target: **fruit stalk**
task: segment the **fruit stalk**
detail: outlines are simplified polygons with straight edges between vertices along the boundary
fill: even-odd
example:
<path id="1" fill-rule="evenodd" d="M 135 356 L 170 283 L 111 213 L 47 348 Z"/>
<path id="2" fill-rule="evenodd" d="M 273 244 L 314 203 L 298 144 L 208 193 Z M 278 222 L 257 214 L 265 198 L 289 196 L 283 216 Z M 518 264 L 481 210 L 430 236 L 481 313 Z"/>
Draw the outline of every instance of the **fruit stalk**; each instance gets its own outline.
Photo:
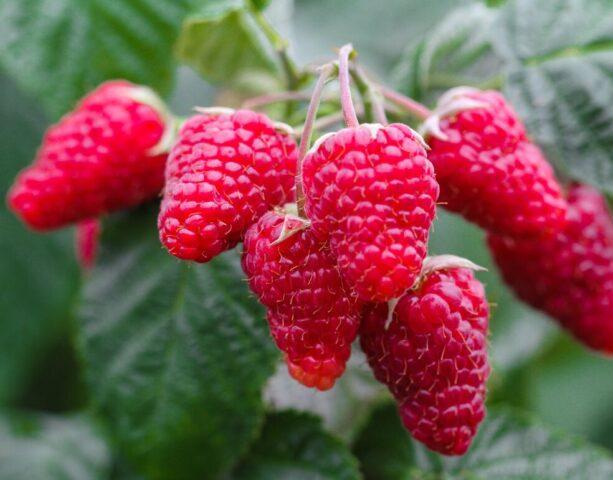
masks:
<path id="1" fill-rule="evenodd" d="M 300 140 L 297 164 L 295 186 L 298 215 L 304 217 L 304 194 L 302 180 L 302 164 L 309 148 L 314 125 L 323 90 L 327 81 L 335 68 L 332 64 L 325 64 L 318 69 L 319 75 L 312 94 Z"/>
<path id="2" fill-rule="evenodd" d="M 341 101 L 341 106 L 346 125 L 351 128 L 357 128 L 359 124 L 352 98 L 350 85 L 349 64 L 349 58 L 354 52 L 352 44 L 346 44 L 339 50 L 339 78 Z"/>
<path id="3" fill-rule="evenodd" d="M 384 97 L 401 107 L 421 120 L 425 120 L 433 113 L 426 106 L 416 101 L 411 98 L 389 88 L 379 84 L 379 89 Z"/>

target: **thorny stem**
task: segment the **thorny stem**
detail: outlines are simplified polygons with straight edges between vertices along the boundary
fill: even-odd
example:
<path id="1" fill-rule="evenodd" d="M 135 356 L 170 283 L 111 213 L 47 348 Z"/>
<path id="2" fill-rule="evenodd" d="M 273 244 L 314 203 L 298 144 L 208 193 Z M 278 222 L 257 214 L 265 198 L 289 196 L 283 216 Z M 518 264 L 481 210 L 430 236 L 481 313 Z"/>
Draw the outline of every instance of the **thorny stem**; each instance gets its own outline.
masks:
<path id="1" fill-rule="evenodd" d="M 400 93 L 381 85 L 379 87 L 384 97 L 401 107 L 421 120 L 426 120 L 432 113 L 426 106 Z"/>
<path id="2" fill-rule="evenodd" d="M 383 125 L 388 125 L 384 103 L 381 97 L 381 93 L 378 88 L 369 79 L 362 68 L 354 64 L 350 71 L 352 77 L 364 102 L 366 114 L 366 118 L 372 118 L 374 121 Z"/>
<path id="3" fill-rule="evenodd" d="M 308 108 L 300 140 L 298 155 L 296 177 L 295 181 L 296 199 L 299 216 L 304 216 L 304 194 L 302 180 L 302 164 L 309 148 L 314 125 L 322 93 L 325 86 L 326 82 L 334 70 L 333 64 L 325 64 L 319 68 L 319 76 L 315 85 Z"/>
<path id="4" fill-rule="evenodd" d="M 351 44 L 346 44 L 339 50 L 339 81 L 342 111 L 346 125 L 351 128 L 355 128 L 359 126 L 359 122 L 357 117 L 352 99 L 350 84 L 349 65 L 349 58 L 354 52 L 353 48 Z"/>

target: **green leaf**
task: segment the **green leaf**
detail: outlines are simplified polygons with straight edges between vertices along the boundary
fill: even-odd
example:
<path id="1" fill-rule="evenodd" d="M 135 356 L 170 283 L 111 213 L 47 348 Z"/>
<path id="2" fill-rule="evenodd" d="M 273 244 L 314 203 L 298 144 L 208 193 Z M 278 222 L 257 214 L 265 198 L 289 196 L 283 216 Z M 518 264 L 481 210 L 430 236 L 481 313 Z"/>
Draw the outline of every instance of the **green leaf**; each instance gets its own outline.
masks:
<path id="1" fill-rule="evenodd" d="M 395 75 L 397 87 L 411 96 L 432 104 L 442 92 L 450 88 L 461 85 L 476 85 L 487 86 L 496 83 L 502 63 L 494 53 L 490 40 L 492 24 L 496 18 L 496 11 L 481 4 L 475 4 L 452 11 L 424 40 L 408 50 L 396 68 Z"/>
<path id="2" fill-rule="evenodd" d="M 395 408 L 389 404 L 376 409 L 353 449 L 361 462 L 366 478 L 381 480 L 429 479 L 436 480 L 518 480 L 522 479 L 557 480 L 604 480 L 613 478 L 613 459 L 606 451 L 590 445 L 579 439 L 548 429 L 539 423 L 520 414 L 504 410 L 489 412 L 469 452 L 460 458 L 446 458 L 431 452 L 410 437 L 401 425 Z"/>
<path id="3" fill-rule="evenodd" d="M 153 87 L 166 94 L 171 86 L 174 68 L 172 48 L 182 21 L 189 11 L 203 0 L 140 0 L 136 1 L 80 0 L 4 0 L 0 5 L 0 67 L 17 80 L 24 90 L 39 99 L 53 117 L 57 117 L 72 107 L 75 101 L 104 80 L 112 78 L 124 78 Z"/>
<path id="4" fill-rule="evenodd" d="M 499 19 L 495 26 L 497 34 L 492 37 L 496 50 L 507 62 L 507 76 L 504 92 L 525 120 L 531 133 L 544 148 L 559 170 L 572 178 L 593 184 L 613 196 L 613 96 L 613 21 L 611 0 L 553 0 L 546 2 L 530 0 L 514 0 L 508 2 L 500 11 Z"/>
<path id="5" fill-rule="evenodd" d="M 278 68 L 268 44 L 264 39 L 248 9 L 244 0 L 216 0 L 205 5 L 197 12 L 185 20 L 177 45 L 176 51 L 180 60 L 191 66 L 207 80 L 216 83 L 220 83 L 227 87 L 245 85 L 253 82 L 255 77 L 264 77 L 274 81 Z"/>
<path id="6" fill-rule="evenodd" d="M 291 411 L 285 411 L 269 415 L 264 426 L 261 436 L 254 444 L 252 449 L 231 478 L 238 480 L 293 479 L 308 480 L 356 480 L 361 478 L 356 460 L 342 442 L 324 431 L 319 418 L 308 414 Z"/>
<path id="7" fill-rule="evenodd" d="M 0 417 L 0 480 L 107 480 L 110 472 L 110 452 L 100 433 L 85 416 L 62 417 L 58 416 L 15 413 L 2 413 Z"/>
<path id="8" fill-rule="evenodd" d="M 21 396 L 40 360 L 51 350 L 68 328 L 70 312 L 78 286 L 79 275 L 68 232 L 41 235 L 28 230 L 6 207 L 3 200 L 0 205 L 0 252 L 0 353 L 0 403 L 12 403 Z M 41 137 L 45 123 L 40 111 L 20 93 L 13 82 L 0 74 L 0 154 L 2 158 L 0 165 L 0 195 L 3 199 L 17 172 L 31 161 Z"/>
<path id="9" fill-rule="evenodd" d="M 229 252 L 205 265 L 186 264 L 171 256 L 160 246 L 156 230 L 155 205 L 129 215 L 118 215 L 104 227 L 100 259 L 86 286 L 81 313 L 81 342 L 93 404 L 104 415 L 127 457 L 151 479 L 214 478 L 221 471 L 230 467 L 257 433 L 263 417 L 261 390 L 265 381 L 272 373 L 277 354 L 269 336 L 262 309 L 248 293 L 237 253 Z"/>
<path id="10" fill-rule="evenodd" d="M 294 2 L 293 28 L 291 38 L 292 49 L 300 61 L 317 61 L 334 55 L 333 49 L 351 41 L 359 54 L 359 59 L 364 65 L 382 72 L 388 71 L 407 47 L 422 39 L 447 11 L 459 5 L 472 3 L 468 0 L 430 0 L 426 3 L 422 0 L 386 0 L 374 13 L 372 0 L 311 0 Z"/>

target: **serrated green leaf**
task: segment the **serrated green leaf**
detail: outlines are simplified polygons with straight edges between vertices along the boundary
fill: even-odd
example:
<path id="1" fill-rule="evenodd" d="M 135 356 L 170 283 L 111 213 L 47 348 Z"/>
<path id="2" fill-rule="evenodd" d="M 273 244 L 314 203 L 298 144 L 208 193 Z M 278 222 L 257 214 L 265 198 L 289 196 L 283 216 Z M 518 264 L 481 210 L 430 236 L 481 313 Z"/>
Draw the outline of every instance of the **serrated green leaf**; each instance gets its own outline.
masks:
<path id="1" fill-rule="evenodd" d="M 246 457 L 237 468 L 232 477 L 235 480 L 291 479 L 296 480 L 356 480 L 361 478 L 356 460 L 342 442 L 324 431 L 319 418 L 309 414 L 292 411 L 285 411 L 271 414 L 267 418 L 262 433 Z"/>
<path id="2" fill-rule="evenodd" d="M 264 40 L 244 0 L 215 0 L 205 6 L 185 20 L 177 45 L 176 51 L 179 59 L 192 67 L 207 80 L 216 83 L 221 83 L 225 86 L 238 86 L 253 82 L 255 77 L 268 77 L 273 81 L 279 71 L 269 46 Z"/>
<path id="3" fill-rule="evenodd" d="M 109 477 L 111 463 L 110 452 L 101 434 L 85 416 L 64 417 L 38 414 L 9 413 L 5 412 L 0 415 L 0 480 L 105 480 Z"/>
<path id="4" fill-rule="evenodd" d="M 229 252 L 204 265 L 186 264 L 171 256 L 159 245 L 154 206 L 132 214 L 117 217 L 104 227 L 100 259 L 86 286 L 81 313 L 81 344 L 94 406 L 104 415 L 127 457 L 151 479 L 214 478 L 219 472 L 231 466 L 256 434 L 263 417 L 261 390 L 265 381 L 272 373 L 277 355 L 268 333 L 262 309 L 248 293 L 237 253 Z"/>
<path id="5" fill-rule="evenodd" d="M 572 178 L 595 185 L 609 194 L 613 194 L 613 83 L 613 6 L 610 0 L 553 0 L 546 2 L 531 0 L 512 0 L 500 9 L 498 22 L 495 26 L 497 34 L 492 37 L 496 51 L 507 61 L 507 76 L 504 92 L 525 120 L 531 133 L 547 152 L 550 159 L 560 171 Z"/>
<path id="6" fill-rule="evenodd" d="M 37 363 L 53 346 L 67 329 L 70 312 L 78 286 L 79 274 L 72 250 L 70 232 L 41 235 L 28 230 L 6 207 L 6 202 L 1 201 L 0 206 L 0 313 L 0 403 L 10 403 L 21 395 L 35 368 Z M 45 121 L 40 111 L 18 91 L 14 83 L 0 74 L 0 195 L 3 200 L 18 171 L 32 160 L 38 143 L 41 139 Z"/>
<path id="7" fill-rule="evenodd" d="M 200 0 L 12 0 L 4 0 L 0 5 L 0 67 L 17 80 L 24 90 L 39 99 L 53 117 L 57 117 L 72 107 L 78 98 L 108 78 L 124 78 L 153 87 L 166 94 L 169 90 L 172 82 L 174 67 L 172 56 L 172 47 L 182 20 Z"/>
<path id="8" fill-rule="evenodd" d="M 367 479 L 388 480 L 424 479 L 441 480 L 528 480 L 532 479 L 545 480 L 603 480 L 613 478 L 613 459 L 606 451 L 590 445 L 579 439 L 550 430 L 539 423 L 520 414 L 505 410 L 493 411 L 489 413 L 467 454 L 458 458 L 446 458 L 431 452 L 410 437 L 401 425 L 396 409 L 391 405 L 384 405 L 375 410 L 368 425 L 364 429 L 354 447 L 354 451 L 360 460 Z"/>
<path id="9" fill-rule="evenodd" d="M 374 15 L 373 0 L 308 0 L 294 3 L 295 14 L 292 20 L 295 28 L 292 34 L 292 47 L 301 61 L 315 61 L 327 58 L 334 54 L 333 49 L 351 41 L 359 54 L 361 63 L 382 72 L 388 71 L 405 49 L 419 40 L 432 28 L 447 11 L 463 4 L 472 3 L 468 0 L 388 0 L 378 6 Z"/>
<path id="10" fill-rule="evenodd" d="M 461 85 L 480 85 L 485 86 L 496 82 L 502 63 L 493 50 L 490 39 L 492 25 L 496 17 L 496 11 L 481 4 L 474 4 L 453 11 L 423 40 L 406 52 L 398 65 L 394 74 L 398 87 L 411 96 L 433 104 L 439 94 L 450 88 Z"/>

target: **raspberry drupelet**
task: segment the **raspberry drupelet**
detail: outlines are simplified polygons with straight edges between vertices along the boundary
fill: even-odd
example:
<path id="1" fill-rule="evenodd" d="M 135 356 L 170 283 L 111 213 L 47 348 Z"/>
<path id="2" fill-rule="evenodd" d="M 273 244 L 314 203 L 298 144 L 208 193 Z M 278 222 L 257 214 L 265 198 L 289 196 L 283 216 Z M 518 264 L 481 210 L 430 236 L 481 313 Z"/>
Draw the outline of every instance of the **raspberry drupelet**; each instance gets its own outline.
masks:
<path id="1" fill-rule="evenodd" d="M 461 455 L 467 451 L 485 412 L 484 407 L 487 379 L 490 371 L 487 354 L 488 306 L 483 287 L 468 269 L 455 268 L 433 272 L 418 281 L 418 285 L 400 298 L 390 318 L 387 303 L 365 305 L 360 332 L 361 344 L 376 378 L 388 387 L 397 401 L 402 421 L 413 437 L 433 450 L 446 455 Z"/>
<path id="2" fill-rule="evenodd" d="M 337 261 L 341 273 L 360 298 L 366 301 L 386 301 L 398 296 L 412 285 L 420 271 L 426 252 L 429 231 L 434 217 L 439 188 L 434 176 L 434 169 L 426 155 L 425 145 L 419 136 L 404 124 L 393 124 L 384 127 L 380 125 L 361 125 L 354 128 L 347 128 L 320 138 L 307 155 L 303 164 L 302 173 L 305 195 L 305 210 L 316 234 L 323 241 L 327 241 Z"/>
<path id="3" fill-rule="evenodd" d="M 245 236 L 242 264 L 251 289 L 268 310 L 267 317 L 272 336 L 280 350 L 284 352 L 290 374 L 302 384 L 322 390 L 331 388 L 344 371 L 359 324 L 359 307 L 355 297 L 351 296 L 343 282 L 331 254 L 326 245 L 320 242 L 302 219 L 277 212 L 268 212 L 258 222 L 249 228 Z"/>
<path id="4" fill-rule="evenodd" d="M 123 81 L 111 81 L 102 85 L 88 95 L 69 113 L 47 131 L 33 164 L 19 174 L 8 194 L 8 205 L 30 228 L 43 231 L 58 228 L 109 212 L 132 207 L 157 196 L 162 191 L 166 153 L 156 154 L 154 150 L 163 138 L 166 126 L 162 113 L 154 106 L 159 100 L 151 90 Z M 151 99 L 151 103 L 139 99 L 144 96 Z"/>
<path id="5" fill-rule="evenodd" d="M 202 109 L 204 113 L 191 117 L 182 128 L 177 142 L 171 151 L 166 170 L 166 184 L 158 221 L 160 240 L 172 255 L 185 260 L 206 262 L 222 252 L 235 246 L 242 238 L 247 228 L 254 223 L 269 209 L 292 199 L 297 154 L 295 142 L 284 125 L 274 123 L 265 115 L 247 110 Z"/>
<path id="6" fill-rule="evenodd" d="M 592 187 L 576 185 L 569 190 L 567 222 L 565 228 L 549 239 L 522 239 L 493 235 L 489 235 L 488 242 L 493 256 L 505 280 L 522 300 L 556 319 L 578 339 L 589 347 L 613 355 L 613 221 L 604 197 Z"/>
<path id="7" fill-rule="evenodd" d="M 490 232 L 516 236 L 546 236 L 562 228 L 567 205 L 552 168 L 538 147 L 528 139 L 523 125 L 511 107 L 500 93 L 464 88 L 452 89 L 441 97 L 437 109 L 424 125 L 424 136 L 431 148 L 429 158 L 434 165 L 438 181 L 441 187 L 440 204 L 449 210 L 460 214 Z"/>

